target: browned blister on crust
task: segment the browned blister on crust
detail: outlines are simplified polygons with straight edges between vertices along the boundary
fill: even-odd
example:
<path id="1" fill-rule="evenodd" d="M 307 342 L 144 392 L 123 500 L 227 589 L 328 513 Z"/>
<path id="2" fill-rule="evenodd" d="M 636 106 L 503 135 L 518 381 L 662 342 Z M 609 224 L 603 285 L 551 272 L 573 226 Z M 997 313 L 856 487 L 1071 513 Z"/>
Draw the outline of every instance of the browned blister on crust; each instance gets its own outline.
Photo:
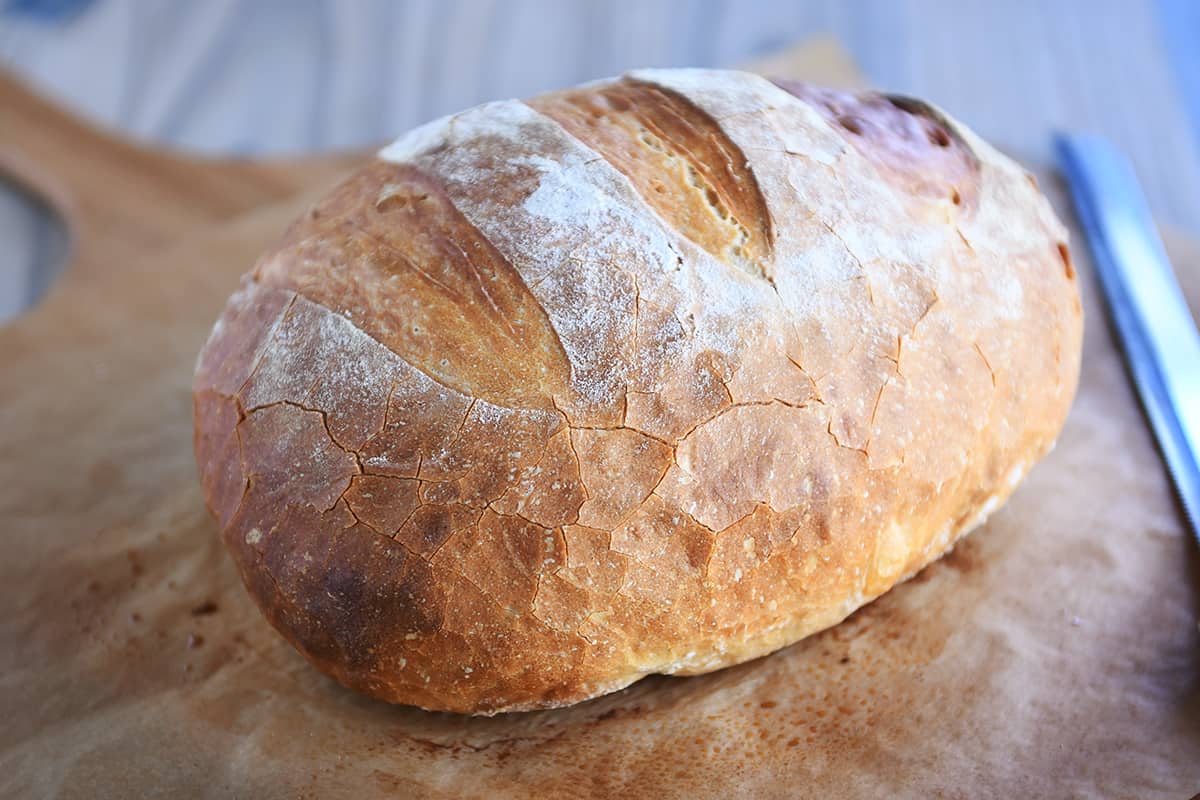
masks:
<path id="1" fill-rule="evenodd" d="M 1077 381 L 1081 328 L 1078 294 L 1062 227 L 1023 171 L 936 109 L 908 99 L 841 93 L 728 72 L 664 69 L 536 98 L 490 104 L 429 124 L 403 137 L 294 225 L 234 294 L 200 357 L 194 389 L 197 458 L 205 493 L 249 591 L 273 625 L 317 666 L 350 686 L 386 700 L 471 714 L 565 705 L 609 692 L 651 673 L 697 674 L 760 656 L 832 624 L 935 559 L 998 507 L 1058 435 Z"/>
<path id="2" fill-rule="evenodd" d="M 792 80 L 778 80 L 777 84 L 794 96 L 807 102 L 831 124 L 845 131 L 849 142 L 878 169 L 884 178 L 901 184 L 910 195 L 934 200 L 945 199 L 968 210 L 975 208 L 978 202 L 979 160 L 946 116 L 923 101 L 901 96 L 870 92 L 852 93 Z"/>

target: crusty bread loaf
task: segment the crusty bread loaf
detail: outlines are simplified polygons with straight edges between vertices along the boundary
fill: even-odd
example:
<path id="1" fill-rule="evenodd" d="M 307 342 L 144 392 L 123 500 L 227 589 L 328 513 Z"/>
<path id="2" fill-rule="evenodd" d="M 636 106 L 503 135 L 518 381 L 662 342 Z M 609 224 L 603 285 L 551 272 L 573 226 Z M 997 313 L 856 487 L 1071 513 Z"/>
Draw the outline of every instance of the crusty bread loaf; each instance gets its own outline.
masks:
<path id="1" fill-rule="evenodd" d="M 1069 407 L 1079 368 L 1082 315 L 1063 229 L 1029 174 L 925 103 L 874 94 L 850 95 L 733 72 L 667 69 L 522 101 L 495 102 L 428 124 L 399 139 L 292 226 L 232 296 L 200 358 L 194 386 L 196 451 L 206 495 L 248 589 L 273 625 L 321 670 L 375 697 L 430 708 L 483 714 L 564 705 L 611 692 L 649 673 L 697 674 L 758 657 L 831 625 L 935 559 L 995 509 L 1054 441 Z"/>

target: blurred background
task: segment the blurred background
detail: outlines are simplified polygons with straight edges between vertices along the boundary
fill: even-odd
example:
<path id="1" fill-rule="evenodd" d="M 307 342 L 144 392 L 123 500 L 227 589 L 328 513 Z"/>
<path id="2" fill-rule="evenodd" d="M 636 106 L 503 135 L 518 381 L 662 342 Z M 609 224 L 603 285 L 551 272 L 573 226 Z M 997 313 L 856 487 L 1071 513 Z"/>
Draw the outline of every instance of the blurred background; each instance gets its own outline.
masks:
<path id="1" fill-rule="evenodd" d="M 1105 133 L 1131 156 L 1158 220 L 1200 234 L 1200 3 L 1193 0 L 1024 0 L 1013 2 L 900 0 L 207 0 L 0 0 L 0 64 L 90 119 L 145 140 L 197 152 L 256 156 L 372 146 L 428 119 L 491 99 L 523 96 L 644 66 L 735 66 L 817 35 L 831 35 L 845 46 L 872 84 L 931 99 L 1019 158 L 1049 163 L 1052 130 L 1066 127 Z M 10 189 L 0 200 L 0 231 L 7 261 L 54 255 L 53 231 Z M 0 283 L 0 298 L 38 289 Z"/>

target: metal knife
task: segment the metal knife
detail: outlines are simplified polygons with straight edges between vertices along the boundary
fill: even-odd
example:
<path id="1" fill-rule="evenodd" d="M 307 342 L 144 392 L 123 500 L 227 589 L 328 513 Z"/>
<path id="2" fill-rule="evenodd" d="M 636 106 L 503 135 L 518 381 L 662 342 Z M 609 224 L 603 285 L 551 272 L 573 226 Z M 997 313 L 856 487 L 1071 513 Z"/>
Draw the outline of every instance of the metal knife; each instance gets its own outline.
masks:
<path id="1" fill-rule="evenodd" d="M 1055 138 L 1059 160 L 1093 256 L 1097 274 L 1135 384 L 1194 534 L 1200 542 L 1200 336 L 1182 295 L 1133 169 L 1125 157 L 1105 139 L 1088 135 L 1060 135 Z"/>

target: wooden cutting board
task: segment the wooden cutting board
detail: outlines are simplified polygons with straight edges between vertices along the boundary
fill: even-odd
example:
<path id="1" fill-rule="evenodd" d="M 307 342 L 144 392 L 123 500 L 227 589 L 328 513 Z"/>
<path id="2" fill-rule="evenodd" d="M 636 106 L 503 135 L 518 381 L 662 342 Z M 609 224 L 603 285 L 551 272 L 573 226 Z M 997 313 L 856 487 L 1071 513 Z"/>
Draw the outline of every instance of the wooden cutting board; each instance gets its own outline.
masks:
<path id="1" fill-rule="evenodd" d="M 142 148 L 91 129 L 6 79 L 0 80 L 0 165 L 36 186 L 66 213 L 75 240 L 65 276 L 39 308 L 0 330 L 0 511 L 7 550 L 0 574 L 0 794 L 17 797 L 732 796 L 1185 797 L 1200 790 L 1200 567 L 1108 332 L 1079 246 L 1088 325 L 1080 394 L 1058 447 L 991 522 L 942 560 L 835 628 L 764 659 L 700 678 L 650 678 L 610 697 L 560 711 L 472 719 L 384 705 L 356 695 L 321 677 L 268 628 L 243 591 L 202 502 L 192 463 L 189 384 L 195 355 L 237 277 L 322 187 L 364 155 L 261 164 L 195 160 Z M 827 44 L 789 52 L 770 65 L 772 74 L 853 83 L 855 73 L 839 50 Z M 1171 249 L 1195 309 L 1200 298 L 1200 245 L 1174 237 Z M 1062 209 L 1060 187 L 1047 175 L 1043 182 Z"/>

